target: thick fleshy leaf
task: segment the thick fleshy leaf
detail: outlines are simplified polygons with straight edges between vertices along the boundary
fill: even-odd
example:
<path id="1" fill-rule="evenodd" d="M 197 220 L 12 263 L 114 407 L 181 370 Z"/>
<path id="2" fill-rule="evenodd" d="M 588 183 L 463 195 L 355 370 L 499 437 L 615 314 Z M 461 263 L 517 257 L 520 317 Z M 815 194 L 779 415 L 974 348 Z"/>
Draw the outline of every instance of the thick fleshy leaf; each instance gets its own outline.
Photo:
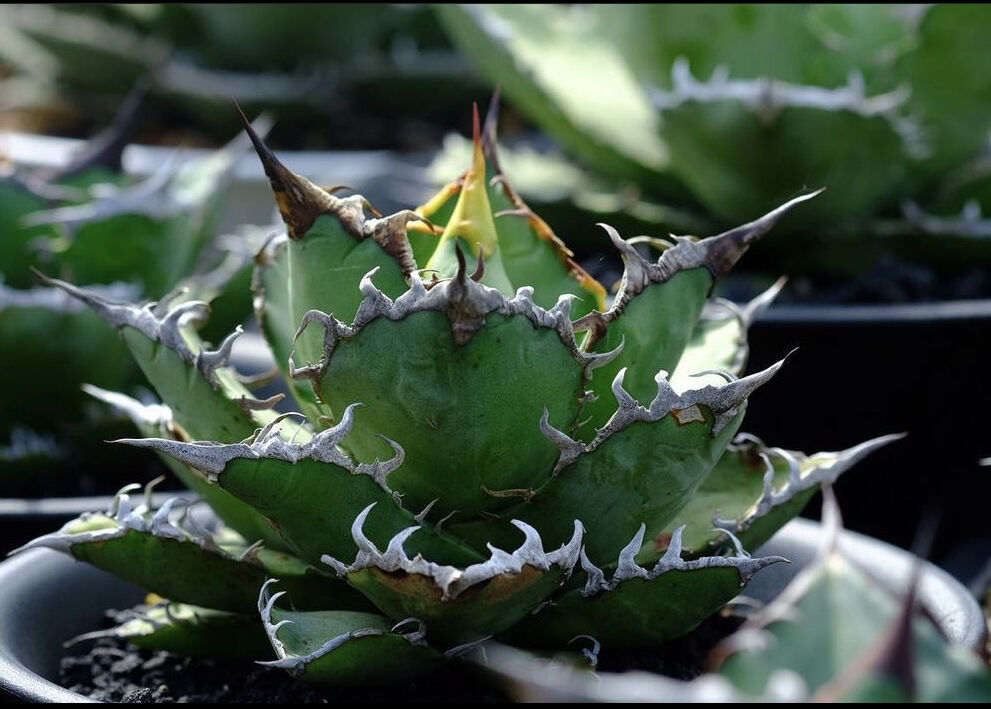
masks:
<path id="1" fill-rule="evenodd" d="M 760 373 L 717 387 L 710 386 L 677 394 L 660 374 L 655 385 L 656 397 L 645 407 L 636 402 L 622 386 L 622 370 L 614 383 L 614 393 L 620 407 L 590 445 L 577 442 L 543 422 L 542 430 L 561 450 L 554 477 L 543 487 L 533 492 L 530 500 L 509 510 L 507 514 L 538 527 L 548 545 L 562 543 L 570 534 L 572 520 L 579 519 L 588 531 L 584 548 L 590 560 L 597 565 L 609 565 L 642 524 L 647 523 L 649 540 L 662 533 L 675 514 L 687 503 L 723 453 L 742 421 L 747 396 L 773 375 L 779 365 Z M 477 546 L 488 541 L 502 544 L 510 530 L 504 521 L 483 520 L 451 525 L 452 530 Z"/>
<path id="2" fill-rule="evenodd" d="M 413 514 L 397 505 L 390 487 L 394 470 L 403 463 L 402 449 L 393 450 L 393 458 L 383 463 L 355 464 L 338 448 L 350 434 L 353 421 L 353 407 L 346 411 L 339 426 L 317 433 L 310 441 L 300 444 L 285 440 L 280 433 L 279 421 L 271 423 L 248 441 L 235 444 L 220 444 L 209 442 L 184 442 L 159 438 L 129 440 L 130 444 L 155 449 L 198 471 L 222 489 L 270 520 L 282 541 L 307 562 L 318 564 L 322 555 L 329 553 L 346 559 L 357 551 L 350 534 L 351 523 L 368 504 L 380 503 L 369 525 L 372 536 L 381 542 L 418 521 Z M 415 536 L 416 549 L 450 563 L 472 563 L 480 557 L 445 534 L 429 533 L 431 527 L 424 522 L 425 533 Z"/>
<path id="3" fill-rule="evenodd" d="M 117 637 L 148 650 L 160 650 L 183 656 L 228 660 L 252 661 L 266 656 L 270 646 L 263 627 L 255 615 L 240 614 L 184 604 L 165 601 L 153 606 L 143 606 L 129 613 L 132 617 L 111 629 L 87 633 L 73 640 L 78 641 L 103 637 Z"/>
<path id="4" fill-rule="evenodd" d="M 349 564 L 327 555 L 323 560 L 371 600 L 377 608 L 393 620 L 414 617 L 427 624 L 432 641 L 449 645 L 466 643 L 506 630 L 535 608 L 564 583 L 578 560 L 583 529 L 576 521 L 571 539 L 556 551 L 546 553 L 539 534 L 533 527 L 517 521 L 512 522 L 525 536 L 525 542 L 512 553 L 490 546 L 491 558 L 464 568 L 439 564 L 421 556 L 411 558 L 404 549 L 405 540 L 418 530 L 418 526 L 407 528 L 391 539 L 384 554 L 364 535 L 363 527 L 371 506 L 362 512 L 352 525 L 352 535 L 359 551 L 353 563 Z"/>
<path id="5" fill-rule="evenodd" d="M 896 64 L 895 73 L 913 87 L 907 103 L 911 111 L 922 118 L 930 154 L 924 165 L 926 174 L 953 168 L 983 151 L 991 121 L 987 108 L 987 97 L 991 91 L 991 76 L 975 66 L 974 57 L 981 55 L 983 39 L 991 29 L 991 15 L 983 6 L 960 4 L 936 4 L 927 8 L 918 30 L 918 42 L 914 50 L 903 54 Z M 952 88 L 938 77 L 955 76 Z"/>
<path id="6" fill-rule="evenodd" d="M 576 418 L 586 368 L 594 362 L 578 353 L 568 316 L 568 302 L 564 299 L 549 312 L 535 305 L 524 288 L 512 300 L 468 278 L 464 272 L 427 290 L 416 278 L 413 288 L 393 303 L 368 280 L 362 287 L 367 296 L 354 327 L 348 327 L 322 313 L 311 313 L 302 325 L 319 324 L 323 332 L 324 350 L 320 360 L 296 370 L 296 376 L 310 378 L 336 417 L 353 401 L 365 404 L 361 419 L 344 445 L 358 460 L 367 461 L 389 454 L 382 435 L 398 442 L 406 453 L 405 464 L 390 477 L 390 488 L 402 494 L 410 509 L 421 509 L 437 499 L 431 513 L 436 517 L 458 510 L 469 514 L 506 507 L 519 492 L 543 483 L 550 476 L 557 450 L 540 432 L 541 408 L 548 407 L 553 423 L 568 429 Z"/>
<path id="7" fill-rule="evenodd" d="M 795 672 L 805 681 L 814 699 L 825 701 L 851 700 L 870 701 L 896 700 L 924 702 L 986 700 L 991 694 L 991 674 L 978 656 L 961 647 L 950 646 L 928 618 L 914 615 L 914 593 L 910 589 L 905 601 L 891 594 L 839 553 L 831 552 L 796 578 L 780 597 L 754 617 L 714 652 L 723 661 L 719 670 L 743 692 L 755 696 L 765 691 L 770 673 L 784 668 Z"/>
<path id="8" fill-rule="evenodd" d="M 706 537 L 710 545 L 725 530 L 735 534 L 749 550 L 758 548 L 789 520 L 800 513 L 814 493 L 825 485 L 831 485 L 845 472 L 877 449 L 902 438 L 905 434 L 891 434 L 869 440 L 845 450 L 834 452 L 821 452 L 810 455 L 778 448 L 768 448 L 758 439 L 745 435 L 727 452 L 690 502 L 675 518 L 692 527 L 692 549 L 701 552 Z M 652 552 L 645 547 L 642 558 L 649 559 Z M 754 465 L 762 466 L 759 472 L 754 469 Z"/>
<path id="9" fill-rule="evenodd" d="M 497 152 L 496 126 L 498 119 L 498 96 L 494 96 L 486 121 L 484 135 L 480 135 L 476 117 L 475 133 L 472 150 L 472 168 L 456 181 L 447 185 L 433 198 L 416 210 L 439 226 L 445 226 L 445 234 L 454 219 L 482 221 L 494 232 L 498 246 L 497 281 L 491 280 L 493 247 L 485 252 L 484 272 L 481 282 L 500 289 L 499 280 L 504 274 L 510 286 L 526 285 L 533 288 L 535 303 L 546 308 L 552 307 L 563 293 L 570 293 L 577 296 L 571 316 L 579 317 L 595 309 L 605 310 L 605 289 L 572 259 L 573 254 L 544 221 L 523 200 L 510 183 L 509 178 L 501 169 Z M 467 199 L 471 190 L 484 194 L 486 198 Z M 410 239 L 413 244 L 424 238 L 414 233 Z M 477 255 L 477 247 L 471 251 Z"/>
<path id="10" fill-rule="evenodd" d="M 741 376 L 745 373 L 749 353 L 748 330 L 755 317 L 769 307 L 784 284 L 785 279 L 780 279 L 777 283 L 748 303 L 741 306 L 727 300 L 717 299 L 706 304 L 690 340 L 686 346 L 671 379 L 675 386 L 689 386 L 691 382 L 699 382 L 699 374 L 709 372 L 701 376 L 719 377 L 718 372 L 727 372 L 735 376 Z"/>
<path id="11" fill-rule="evenodd" d="M 211 508 L 226 524 L 252 543 L 259 540 L 272 549 L 286 549 L 285 545 L 274 523 L 263 516 L 256 510 L 220 487 L 209 482 L 205 475 L 166 455 L 161 455 L 162 460 L 183 483 L 200 498 L 208 502 Z M 100 389 L 90 385 L 84 385 L 82 390 L 128 417 L 145 437 L 156 438 L 161 437 L 180 442 L 186 435 L 181 428 L 176 426 L 171 410 L 166 406 L 159 404 L 145 404 L 125 395 Z"/>
<path id="12" fill-rule="evenodd" d="M 258 607 L 267 635 L 279 659 L 260 664 L 287 670 L 291 675 L 315 683 L 352 686 L 389 684 L 412 678 L 430 671 L 438 665 L 443 656 L 425 644 L 423 628 L 413 619 L 396 624 L 377 614 L 340 611 L 300 612 L 284 610 L 273 605 L 284 592 L 269 595 L 267 586 L 259 597 Z"/>
<path id="13" fill-rule="evenodd" d="M 155 512 L 145 504 L 134 506 L 125 492 L 115 498 L 114 507 L 106 514 L 87 514 L 66 524 L 60 531 L 35 539 L 20 549 L 45 547 L 66 553 L 166 597 L 185 603 L 244 613 L 250 612 L 255 607 L 258 593 L 266 578 L 278 574 L 293 593 L 295 602 L 304 608 L 319 608 L 331 604 L 341 608 L 363 608 L 367 605 L 341 582 L 284 553 L 249 547 L 236 535 L 229 539 L 196 529 L 187 515 L 180 517 L 179 510 L 189 504 L 175 497 Z"/>
<path id="14" fill-rule="evenodd" d="M 298 324 L 306 312 L 316 309 L 333 314 L 346 324 L 352 321 L 362 300 L 359 284 L 368 271 L 377 270 L 380 274 L 381 287 L 394 298 L 407 290 L 406 278 L 417 268 L 406 234 L 407 223 L 421 219 L 414 211 L 403 211 L 385 218 L 366 218 L 366 211 L 378 215 L 365 198 L 359 195 L 339 199 L 332 194 L 337 188 L 324 189 L 287 169 L 276 157 L 242 114 L 247 134 L 253 144 L 272 187 L 279 210 L 287 228 L 287 244 L 274 243 L 262 251 L 257 262 L 262 274 L 256 277 L 256 312 L 281 368 L 287 360 L 282 358 L 288 347 L 313 362 L 321 356 L 322 342 L 317 333 L 304 333 L 295 339 L 286 340 L 287 328 Z M 320 414 L 313 394 L 302 394 L 308 412 L 317 425 Z"/>
<path id="15" fill-rule="evenodd" d="M 727 274 L 753 242 L 761 237 L 795 206 L 819 193 L 812 193 L 788 202 L 759 218 L 727 232 L 699 240 L 689 237 L 679 237 L 653 262 L 641 256 L 630 242 L 625 241 L 610 227 L 605 227 L 624 261 L 624 276 L 612 307 L 604 313 L 594 312 L 575 323 L 576 330 L 588 330 L 588 335 L 582 346 L 587 351 L 609 352 L 622 344 L 622 352 L 594 373 L 590 386 L 597 398 L 586 402 L 582 410 L 583 436 L 605 424 L 612 412 L 612 404 L 603 393 L 621 368 L 629 368 L 626 380 L 627 389 L 636 399 L 645 400 L 654 395 L 654 376 L 658 371 L 673 372 L 690 341 L 714 283 Z"/>
<path id="16" fill-rule="evenodd" d="M 681 537 L 684 527 L 676 530 L 666 553 L 651 570 L 644 568 L 634 561 L 634 556 L 643 543 L 646 525 L 642 525 L 639 531 L 621 552 L 611 579 L 607 581 L 603 572 L 583 556 L 582 561 L 587 578 L 586 588 L 570 590 L 513 629 L 508 637 L 513 641 L 543 647 L 562 647 L 581 634 L 592 637 L 606 647 L 632 647 L 653 645 L 685 634 L 736 596 L 754 574 L 769 565 L 782 561 L 781 557 L 751 558 L 737 547 L 733 556 L 705 557 L 688 561 L 681 560 Z"/>

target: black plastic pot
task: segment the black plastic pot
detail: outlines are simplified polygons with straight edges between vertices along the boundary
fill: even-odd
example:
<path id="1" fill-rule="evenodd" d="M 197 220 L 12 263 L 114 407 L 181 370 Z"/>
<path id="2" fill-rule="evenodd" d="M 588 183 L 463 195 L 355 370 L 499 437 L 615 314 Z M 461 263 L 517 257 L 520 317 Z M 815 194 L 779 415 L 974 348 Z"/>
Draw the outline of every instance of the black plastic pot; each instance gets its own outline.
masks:
<path id="1" fill-rule="evenodd" d="M 4 590 L 0 604 L 0 692 L 7 692 L 13 698 L 29 701 L 83 701 L 87 700 L 55 684 L 64 640 L 101 626 L 102 614 L 107 607 L 127 607 L 141 600 L 143 592 L 129 584 L 49 550 L 35 550 L 0 564 L 0 588 Z M 973 648 L 982 645 L 986 632 L 982 613 L 968 591 L 946 573 L 927 564 L 920 589 L 920 600 L 934 616 L 940 618 L 951 641 Z M 813 522 L 797 519 L 784 528 L 760 553 L 785 555 L 794 562 L 766 568 L 749 586 L 748 594 L 768 600 L 777 594 L 814 554 L 822 539 L 821 527 Z M 842 534 L 841 547 L 871 569 L 882 581 L 901 588 L 909 575 L 913 561 L 910 555 L 889 545 L 852 533 Z"/>
<path id="2" fill-rule="evenodd" d="M 924 515 L 935 512 L 938 530 L 931 558 L 939 559 L 957 545 L 987 533 L 988 469 L 978 467 L 977 460 L 991 454 L 991 380 L 986 373 L 991 344 L 991 300 L 921 304 L 862 306 L 773 306 L 751 329 L 751 371 L 767 366 L 795 347 L 800 348 L 773 381 L 752 396 L 744 428 L 777 446 L 808 451 L 840 449 L 881 434 L 905 431 L 908 437 L 877 452 L 841 478 L 835 487 L 847 527 L 906 548 L 910 545 Z"/>

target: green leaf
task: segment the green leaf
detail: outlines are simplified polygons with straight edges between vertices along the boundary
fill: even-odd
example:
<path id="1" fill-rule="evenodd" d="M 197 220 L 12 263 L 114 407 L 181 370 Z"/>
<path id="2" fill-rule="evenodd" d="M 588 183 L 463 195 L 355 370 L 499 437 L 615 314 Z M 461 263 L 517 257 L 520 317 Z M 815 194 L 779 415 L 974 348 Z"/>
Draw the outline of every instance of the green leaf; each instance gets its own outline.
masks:
<path id="1" fill-rule="evenodd" d="M 259 590 L 266 579 L 277 572 L 302 608 L 320 608 L 329 603 L 344 608 L 364 608 L 365 604 L 341 582 L 317 571 L 285 553 L 249 547 L 238 537 L 222 537 L 198 530 L 186 518 L 172 513 L 186 502 L 174 497 L 154 513 L 146 504 L 133 507 L 127 493 L 118 495 L 110 512 L 87 514 L 68 523 L 58 532 L 35 539 L 21 549 L 48 547 L 71 555 L 163 596 L 185 603 L 247 614 L 255 607 Z"/>
<path id="2" fill-rule="evenodd" d="M 395 624 L 380 615 L 340 611 L 325 611 L 305 613 L 285 610 L 273 606 L 283 592 L 268 596 L 267 587 L 259 599 L 258 607 L 271 644 L 279 659 L 261 664 L 286 670 L 292 675 L 314 683 L 357 686 L 391 684 L 427 673 L 439 664 L 442 656 L 423 642 L 423 631 L 412 621 Z"/>
<path id="3" fill-rule="evenodd" d="M 536 326 L 526 315 L 486 314 L 483 326 L 466 343 L 458 344 L 450 319 L 442 312 L 421 311 L 406 314 L 401 320 L 379 317 L 337 342 L 319 381 L 321 397 L 337 416 L 352 401 L 366 405 L 352 435 L 344 444 L 358 460 L 369 461 L 389 453 L 382 435 L 399 443 L 405 452 L 405 464 L 389 477 L 390 488 L 402 494 L 410 509 L 421 509 L 436 499 L 432 514 L 442 516 L 456 509 L 467 514 L 507 507 L 514 493 L 540 485 L 549 477 L 556 455 L 555 447 L 540 432 L 541 409 L 547 407 L 555 424 L 567 429 L 576 420 L 584 367 L 556 329 Z"/>
<path id="4" fill-rule="evenodd" d="M 403 462 L 401 449 L 394 451 L 395 458 L 383 463 L 355 465 L 338 447 L 349 434 L 353 423 L 353 409 L 349 409 L 338 426 L 318 433 L 308 442 L 298 444 L 282 439 L 277 420 L 244 443 L 222 445 L 211 442 L 183 442 L 159 438 L 129 440 L 129 444 L 155 449 L 200 472 L 222 489 L 271 521 L 282 541 L 307 562 L 318 566 L 324 553 L 344 558 L 354 555 L 357 549 L 349 534 L 352 521 L 371 503 L 380 503 L 370 525 L 372 536 L 381 542 L 416 522 L 412 513 L 398 506 L 389 487 L 395 468 Z M 416 536 L 417 549 L 443 561 L 471 563 L 479 559 L 478 555 L 444 534 L 425 533 Z"/>
<path id="5" fill-rule="evenodd" d="M 145 650 L 165 651 L 182 656 L 227 660 L 252 661 L 266 656 L 270 646 L 263 627 L 253 615 L 238 614 L 168 601 L 150 607 L 142 606 L 131 612 L 132 617 L 114 628 L 85 634 L 73 640 L 77 641 L 103 637 L 114 637 L 126 640 Z"/>
<path id="6" fill-rule="evenodd" d="M 404 547 L 406 540 L 419 529 L 416 525 L 405 529 L 391 539 L 384 554 L 365 536 L 363 528 L 371 509 L 370 505 L 356 519 L 352 528 L 352 535 L 359 552 L 351 565 L 332 557 L 324 557 L 324 561 L 370 599 L 381 611 L 394 620 L 414 617 L 426 623 L 432 640 L 449 645 L 473 642 L 482 637 L 506 630 L 539 605 L 566 580 L 578 559 L 583 530 L 578 522 L 573 522 L 573 533 L 569 541 L 554 552 L 545 552 L 539 533 L 528 525 L 514 520 L 513 525 L 524 534 L 525 540 L 512 554 L 489 545 L 490 559 L 461 568 L 435 563 L 432 558 L 417 555 L 411 559 Z"/>
<path id="7" fill-rule="evenodd" d="M 563 647 L 578 635 L 591 636 L 608 648 L 650 646 L 685 634 L 736 596 L 754 574 L 769 565 L 784 560 L 778 557 L 752 559 L 740 553 L 734 557 L 706 557 L 686 562 L 681 560 L 681 530 L 677 531 L 665 556 L 653 569 L 647 570 L 633 562 L 633 556 L 643 542 L 646 525 L 642 526 L 614 564 L 617 570 L 610 581 L 605 580 L 603 572 L 583 557 L 582 562 L 588 578 L 585 588 L 568 590 L 552 604 L 526 619 L 508 634 L 509 640 L 539 647 Z"/>

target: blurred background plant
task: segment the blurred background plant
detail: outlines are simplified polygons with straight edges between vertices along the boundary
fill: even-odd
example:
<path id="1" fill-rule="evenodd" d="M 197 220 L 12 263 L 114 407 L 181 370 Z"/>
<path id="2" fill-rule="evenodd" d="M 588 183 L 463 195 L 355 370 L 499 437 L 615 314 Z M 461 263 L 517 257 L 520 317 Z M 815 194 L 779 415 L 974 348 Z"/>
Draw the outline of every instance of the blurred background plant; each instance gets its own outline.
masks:
<path id="1" fill-rule="evenodd" d="M 249 283 L 254 232 L 219 240 L 217 226 L 234 164 L 248 141 L 242 137 L 206 157 L 180 163 L 175 154 L 147 179 L 137 180 L 122 174 L 121 155 L 139 113 L 143 90 L 138 88 L 125 99 L 110 126 L 91 140 L 69 164 L 55 170 L 26 170 L 0 164 L 0 385 L 5 401 L 0 410 L 0 496 L 113 492 L 122 477 L 153 477 L 161 470 L 152 457 L 111 452 L 103 441 L 133 432 L 132 423 L 112 414 L 80 390 L 80 383 L 120 387 L 133 392 L 144 382 L 119 338 L 98 325 L 91 312 L 38 281 L 40 271 L 92 285 L 112 300 L 198 298 L 214 301 L 223 334 L 248 317 L 251 298 L 223 294 L 232 285 L 240 295 Z M 218 339 L 211 330 L 204 337 Z"/>
<path id="2" fill-rule="evenodd" d="M 572 168 L 557 191 L 535 195 L 522 175 L 518 187 L 529 200 L 568 201 L 586 211 L 612 211 L 619 201 L 644 230 L 695 231 L 700 221 L 715 229 L 747 219 L 805 188 L 829 187 L 821 201 L 754 251 L 757 265 L 770 271 L 849 277 L 891 260 L 920 261 L 932 268 L 972 269 L 971 259 L 991 255 L 991 221 L 982 216 L 991 206 L 988 134 L 991 123 L 991 73 L 980 58 L 991 26 L 991 8 L 966 5 L 585 5 L 447 5 L 437 8 L 453 42 L 493 84 L 500 84 L 507 102 L 546 131 L 583 167 Z M 923 296 L 958 297 L 972 295 L 931 283 L 935 291 Z M 897 288 L 887 299 L 904 296 Z"/>
<path id="3" fill-rule="evenodd" d="M 150 77 L 150 111 L 158 120 L 145 126 L 139 137 L 167 143 L 212 144 L 223 141 L 236 127 L 228 102 L 235 95 L 247 111 L 275 110 L 280 120 L 272 139 L 284 148 L 407 148 L 428 146 L 462 117 L 465 90 L 485 90 L 470 65 L 452 51 L 429 6 L 414 4 L 110 4 L 7 5 L 0 7 L 0 57 L 2 61 L 3 127 L 78 134 L 106 120 L 123 93 L 140 77 Z M 396 112 L 403 113 L 403 121 L 393 119 Z"/>

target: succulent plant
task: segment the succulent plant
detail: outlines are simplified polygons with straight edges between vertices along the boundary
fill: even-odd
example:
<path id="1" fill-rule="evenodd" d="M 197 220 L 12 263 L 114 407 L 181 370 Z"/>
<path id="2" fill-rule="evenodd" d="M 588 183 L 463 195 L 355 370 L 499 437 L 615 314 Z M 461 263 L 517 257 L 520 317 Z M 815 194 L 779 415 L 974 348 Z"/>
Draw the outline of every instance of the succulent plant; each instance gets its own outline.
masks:
<path id="1" fill-rule="evenodd" d="M 454 42 L 522 113 L 553 135 L 580 162 L 644 197 L 731 225 L 795 194 L 796 185 L 825 183 L 831 190 L 784 229 L 803 238 L 775 238 L 772 268 L 781 269 L 786 254 L 796 271 L 853 271 L 884 250 L 910 257 L 959 262 L 962 254 L 986 249 L 987 219 L 986 158 L 991 77 L 980 64 L 981 43 L 991 24 L 991 11 L 985 7 L 954 5 L 577 5 L 446 5 L 437 8 Z M 640 211 L 646 219 L 666 223 L 671 217 L 664 210 Z M 969 202 L 973 204 L 962 217 L 949 220 Z"/>
<path id="2" fill-rule="evenodd" d="M 52 172 L 6 169 L 0 180 L 0 353 L 3 362 L 0 383 L 13 404 L 0 410 L 0 445 L 8 441 L 8 471 L 19 454 L 40 455 L 42 447 L 14 445 L 14 440 L 48 441 L 43 432 L 60 432 L 59 444 L 44 446 L 50 455 L 73 455 L 71 440 L 96 442 L 97 430 L 77 431 L 87 420 L 93 424 L 91 400 L 79 391 L 82 380 L 105 387 L 132 389 L 141 382 L 138 369 L 117 335 L 103 326 L 98 316 L 56 288 L 40 286 L 32 268 L 88 284 L 105 298 L 133 299 L 179 287 L 191 287 L 200 298 L 212 299 L 248 259 L 235 253 L 208 277 L 202 274 L 222 257 L 215 241 L 217 224 L 232 166 L 248 142 L 240 139 L 207 158 L 178 165 L 174 159 L 145 181 L 135 182 L 122 175 L 120 160 L 140 98 L 134 94 L 121 108 L 117 119 L 105 132 L 94 138 L 68 167 Z M 241 313 L 232 305 L 227 326 L 231 327 L 250 313 L 250 301 L 245 299 Z M 59 401 L 60 416 L 53 422 L 50 402 Z M 96 445 L 85 450 L 92 457 Z"/>
<path id="3" fill-rule="evenodd" d="M 812 194 L 800 197 L 747 224 L 713 237 L 652 240 L 663 252 L 651 261 L 609 227 L 605 227 L 626 268 L 614 299 L 572 260 L 568 248 L 516 193 L 498 165 L 492 116 L 483 134 L 475 112 L 473 160 L 467 171 L 420 208 L 381 217 L 361 195 L 343 197 L 287 170 L 245 121 L 287 228 L 257 253 L 254 286 L 256 315 L 301 414 L 276 412 L 282 396 L 259 400 L 240 382 L 228 359 L 237 331 L 211 351 L 198 339 L 195 326 L 208 312 L 201 302 L 127 304 L 52 278 L 50 283 L 86 303 L 119 331 L 163 402 L 152 406 L 101 389 L 90 392 L 130 413 L 148 437 L 123 442 L 161 452 L 179 477 L 215 512 L 215 520 L 177 499 L 156 510 L 122 490 L 107 513 L 87 514 L 24 548 L 50 547 L 107 569 L 170 600 L 109 634 L 188 653 L 244 652 L 253 660 L 266 637 L 276 657 L 264 663 L 318 683 L 380 684 L 418 675 L 494 635 L 525 646 L 561 648 L 577 635 L 593 636 L 606 647 L 648 646 L 685 633 L 736 596 L 752 576 L 782 559 L 748 555 L 801 509 L 814 491 L 896 436 L 884 436 L 840 452 L 808 456 L 773 448 L 738 432 L 749 396 L 781 366 L 744 376 L 747 323 L 774 293 L 745 307 L 707 302 L 711 289 L 756 239 Z M 235 627 L 255 641 L 226 642 Z"/>
<path id="4" fill-rule="evenodd" d="M 891 577 L 883 578 L 839 542 L 839 515 L 831 493 L 824 504 L 825 531 L 818 554 L 795 576 L 777 598 L 764 606 L 753 600 L 743 624 L 709 651 L 707 673 L 689 682 L 643 672 L 591 673 L 587 662 L 576 662 L 574 657 L 543 658 L 511 647 L 490 645 L 475 659 L 505 681 L 513 695 L 533 701 L 677 701 L 688 702 L 765 701 L 960 702 L 987 701 L 991 696 L 991 671 L 974 649 L 955 645 L 945 640 L 945 629 L 953 621 L 933 615 L 922 600 L 925 584 L 919 560 L 904 584 Z M 596 645 L 586 651 L 594 669 Z"/>

